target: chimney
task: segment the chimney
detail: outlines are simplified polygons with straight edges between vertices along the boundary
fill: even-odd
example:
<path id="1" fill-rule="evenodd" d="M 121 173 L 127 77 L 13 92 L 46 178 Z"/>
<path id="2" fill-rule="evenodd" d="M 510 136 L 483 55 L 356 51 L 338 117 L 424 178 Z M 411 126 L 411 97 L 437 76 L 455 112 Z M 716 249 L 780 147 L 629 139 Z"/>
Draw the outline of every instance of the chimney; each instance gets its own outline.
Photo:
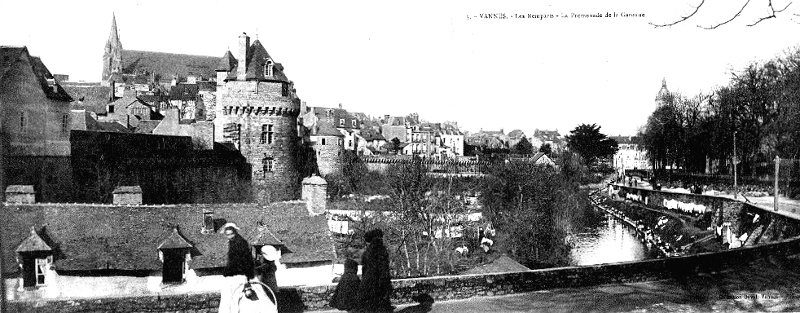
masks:
<path id="1" fill-rule="evenodd" d="M 248 49 L 250 45 L 250 38 L 243 32 L 239 37 L 239 49 L 237 57 L 238 61 L 237 74 L 237 79 L 242 81 L 246 79 L 247 66 L 248 54 Z"/>
<path id="2" fill-rule="evenodd" d="M 308 111 L 308 109 L 306 101 L 302 101 L 301 104 L 301 111 L 300 109 L 301 115 L 307 113 Z"/>
<path id="3" fill-rule="evenodd" d="M 140 186 L 118 186 L 113 192 L 113 205 L 142 205 L 142 190 Z"/>
<path id="4" fill-rule="evenodd" d="M 339 103 L 339 109 L 342 109 L 343 107 L 341 103 Z"/>
<path id="5" fill-rule="evenodd" d="M 203 214 L 203 226 L 201 232 L 202 233 L 204 234 L 215 233 L 214 220 L 214 212 L 212 211 L 205 211 L 204 209 Z"/>
<path id="6" fill-rule="evenodd" d="M 306 201 L 308 211 L 310 215 L 318 215 L 326 213 L 327 199 L 327 182 L 321 177 L 314 175 L 313 176 L 302 179 L 302 187 L 301 196 L 302 200 Z"/>
<path id="7" fill-rule="evenodd" d="M 23 204 L 30 204 L 35 203 L 35 193 L 34 189 L 32 185 L 9 185 L 5 191 L 5 195 L 6 203 Z"/>

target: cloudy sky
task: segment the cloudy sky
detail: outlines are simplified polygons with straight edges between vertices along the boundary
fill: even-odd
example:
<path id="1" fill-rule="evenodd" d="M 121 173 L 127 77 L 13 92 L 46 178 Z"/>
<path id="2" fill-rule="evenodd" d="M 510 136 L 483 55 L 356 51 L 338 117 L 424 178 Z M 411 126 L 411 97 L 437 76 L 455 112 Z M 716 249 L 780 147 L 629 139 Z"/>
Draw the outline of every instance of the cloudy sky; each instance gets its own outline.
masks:
<path id="1" fill-rule="evenodd" d="M 124 49 L 216 56 L 221 57 L 229 47 L 235 49 L 238 35 L 244 32 L 259 39 L 275 60 L 284 64 L 287 76 L 294 81 L 301 98 L 311 106 L 336 106 L 373 115 L 418 113 L 428 121 L 456 121 L 466 130 L 495 129 L 521 129 L 530 135 L 536 129 L 558 129 L 563 135 L 581 123 L 597 123 L 607 135 L 633 135 L 654 109 L 654 99 L 664 77 L 670 90 L 692 95 L 727 83 L 732 70 L 741 69 L 750 62 L 768 60 L 800 44 L 800 14 L 800 3 L 791 4 L 786 11 L 753 27 L 745 26 L 768 14 L 767 0 L 753 0 L 739 18 L 714 30 L 701 29 L 729 19 L 747 0 L 708 0 L 695 17 L 674 27 L 655 28 L 647 23 L 666 23 L 692 11 L 692 6 L 701 0 L 509 1 L 172 1 L 0 1 L 4 13 L 0 23 L 0 45 L 24 45 L 41 58 L 53 73 L 69 74 L 72 80 L 99 81 L 103 49 L 114 13 Z M 484 19 L 479 14 L 505 13 L 508 19 Z M 573 15 L 616 14 L 610 18 L 578 18 Z M 512 18 L 516 15 L 555 15 L 546 19 Z M 789 1 L 773 0 L 774 8 L 782 9 Z"/>

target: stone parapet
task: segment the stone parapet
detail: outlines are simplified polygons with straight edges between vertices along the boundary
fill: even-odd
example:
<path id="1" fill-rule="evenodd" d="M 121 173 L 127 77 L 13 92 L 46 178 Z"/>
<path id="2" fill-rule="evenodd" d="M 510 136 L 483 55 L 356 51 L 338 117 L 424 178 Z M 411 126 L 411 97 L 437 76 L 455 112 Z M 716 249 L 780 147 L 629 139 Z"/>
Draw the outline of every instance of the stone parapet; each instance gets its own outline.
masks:
<path id="1" fill-rule="evenodd" d="M 460 299 L 478 296 L 493 296 L 557 288 L 571 288 L 613 283 L 629 283 L 683 277 L 720 270 L 728 266 L 776 256 L 790 255 L 800 253 L 800 237 L 771 243 L 720 252 L 642 261 L 605 264 L 589 266 L 557 268 L 508 273 L 434 277 L 426 278 L 400 279 L 393 281 L 394 293 L 391 300 L 395 304 L 413 303 L 413 295 L 425 293 L 438 301 L 450 299 Z M 108 311 L 123 312 L 216 312 L 219 299 L 219 293 L 196 293 L 198 294 L 158 295 L 134 297 L 55 300 L 13 300 L 8 303 L 11 312 L 104 312 Z M 335 289 L 334 284 L 293 288 L 281 288 L 278 301 L 285 301 L 282 305 L 307 311 L 330 309 L 328 302 Z"/>

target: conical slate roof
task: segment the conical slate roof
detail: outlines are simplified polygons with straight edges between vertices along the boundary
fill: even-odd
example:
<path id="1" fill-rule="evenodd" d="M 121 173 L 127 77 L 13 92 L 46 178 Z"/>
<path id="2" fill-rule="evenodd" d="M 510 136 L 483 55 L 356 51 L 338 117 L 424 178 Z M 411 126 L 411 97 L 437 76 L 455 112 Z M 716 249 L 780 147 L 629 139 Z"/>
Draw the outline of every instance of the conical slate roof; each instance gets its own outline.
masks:
<path id="1" fill-rule="evenodd" d="M 163 241 L 159 244 L 158 248 L 159 250 L 164 249 L 186 248 L 190 248 L 195 247 L 185 239 L 180 233 L 177 227 L 174 227 L 172 233 Z"/>
<path id="2" fill-rule="evenodd" d="M 46 251 L 52 251 L 52 248 L 38 235 L 33 227 L 31 227 L 30 236 L 25 239 L 15 250 L 17 252 L 23 252 Z"/>
<path id="3" fill-rule="evenodd" d="M 238 61 L 236 60 L 230 51 L 229 49 L 221 59 L 220 59 L 216 68 L 216 71 L 224 71 L 229 72 L 233 70 L 236 66 Z"/>

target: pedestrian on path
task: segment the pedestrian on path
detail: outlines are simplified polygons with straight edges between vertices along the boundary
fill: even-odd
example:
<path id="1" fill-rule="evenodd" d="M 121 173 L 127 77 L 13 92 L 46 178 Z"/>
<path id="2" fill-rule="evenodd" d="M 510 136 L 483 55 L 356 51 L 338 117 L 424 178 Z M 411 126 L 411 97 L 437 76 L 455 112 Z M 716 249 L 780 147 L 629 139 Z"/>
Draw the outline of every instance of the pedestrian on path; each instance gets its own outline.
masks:
<path id="1" fill-rule="evenodd" d="M 392 287 L 389 269 L 389 259 L 388 252 L 383 242 L 383 232 L 379 229 L 374 229 L 367 232 L 364 238 L 367 246 L 362 256 L 362 278 L 359 290 L 359 299 L 360 297 L 358 312 L 392 312 L 393 310 L 390 299 L 392 292 Z"/>
<path id="2" fill-rule="evenodd" d="M 223 313 L 235 312 L 239 309 L 234 310 L 232 299 L 234 292 L 244 284 L 253 278 L 254 265 L 249 245 L 246 240 L 239 235 L 239 227 L 232 223 L 228 223 L 222 226 L 224 235 L 229 239 L 228 245 L 227 262 L 223 272 L 224 280 L 221 287 L 221 294 L 219 312 Z"/>
<path id="3" fill-rule="evenodd" d="M 353 258 L 346 258 L 344 265 L 344 272 L 339 281 L 330 302 L 330 306 L 337 309 L 345 311 L 351 311 L 358 308 L 359 298 L 359 290 L 361 281 L 358 276 L 358 264 Z"/>

